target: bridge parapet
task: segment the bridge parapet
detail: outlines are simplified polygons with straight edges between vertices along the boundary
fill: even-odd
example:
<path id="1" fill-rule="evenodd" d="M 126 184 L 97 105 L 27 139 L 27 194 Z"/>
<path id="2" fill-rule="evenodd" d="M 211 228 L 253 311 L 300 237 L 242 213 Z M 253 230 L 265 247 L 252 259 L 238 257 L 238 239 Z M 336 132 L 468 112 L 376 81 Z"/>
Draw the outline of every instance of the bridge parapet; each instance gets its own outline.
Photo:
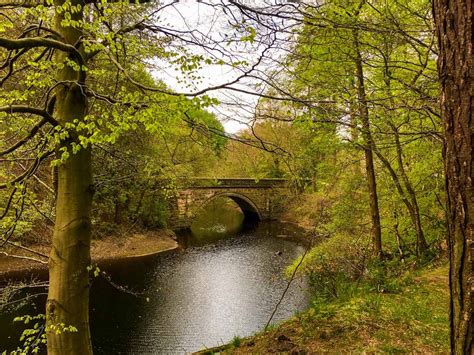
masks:
<path id="1" fill-rule="evenodd" d="M 171 184 L 175 185 L 179 188 L 232 188 L 236 187 L 257 188 L 288 188 L 289 183 L 289 179 L 275 178 L 256 179 L 248 178 L 193 178 L 189 179 L 181 178 L 176 180 L 166 179 L 158 180 L 158 184 L 166 186 Z"/>

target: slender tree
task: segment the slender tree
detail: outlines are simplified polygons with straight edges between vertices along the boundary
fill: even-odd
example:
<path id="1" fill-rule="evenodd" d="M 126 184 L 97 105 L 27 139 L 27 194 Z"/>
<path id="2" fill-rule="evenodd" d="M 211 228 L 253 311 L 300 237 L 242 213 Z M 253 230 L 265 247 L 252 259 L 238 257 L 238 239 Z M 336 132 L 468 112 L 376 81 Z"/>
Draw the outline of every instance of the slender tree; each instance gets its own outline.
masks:
<path id="1" fill-rule="evenodd" d="M 359 117 L 362 124 L 362 135 L 364 142 L 364 148 L 366 175 L 368 188 L 372 227 L 371 225 L 371 235 L 374 255 L 380 258 L 382 257 L 382 237 L 380 217 L 379 203 L 373 154 L 375 145 L 371 131 L 368 105 L 363 67 L 358 31 L 354 29 L 353 33 L 354 47 L 354 57 L 357 97 L 357 103 L 359 107 Z"/>

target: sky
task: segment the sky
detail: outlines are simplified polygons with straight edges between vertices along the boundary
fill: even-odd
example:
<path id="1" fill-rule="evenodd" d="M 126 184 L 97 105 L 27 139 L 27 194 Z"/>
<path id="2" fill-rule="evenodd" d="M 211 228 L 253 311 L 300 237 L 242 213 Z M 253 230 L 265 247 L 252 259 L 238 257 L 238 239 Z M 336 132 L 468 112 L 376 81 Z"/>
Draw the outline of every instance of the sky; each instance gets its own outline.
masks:
<path id="1" fill-rule="evenodd" d="M 165 4 L 173 4 L 165 8 L 160 14 L 160 23 L 177 31 L 195 30 L 198 37 L 202 34 L 202 38 L 210 38 L 219 41 L 235 32 L 229 24 L 230 15 L 203 2 L 195 0 L 164 1 Z M 162 80 L 173 90 L 179 92 L 195 92 L 210 87 L 225 84 L 233 81 L 242 74 L 242 67 L 236 68 L 229 65 L 204 65 L 202 69 L 197 71 L 199 79 L 188 76 L 185 81 L 181 72 L 168 63 L 158 61 L 158 69 L 153 72 L 155 78 Z M 228 133 L 234 133 L 247 127 L 252 120 L 259 97 L 235 91 L 221 89 L 206 93 L 210 96 L 217 98 L 221 104 L 208 110 L 216 114 Z M 246 61 L 251 65 L 257 61 L 265 47 L 261 44 L 246 42 L 242 42 L 232 46 L 218 48 L 224 51 L 232 51 L 234 57 Z M 263 92 L 265 88 L 258 79 L 250 79 L 246 78 L 233 85 L 234 87 L 255 92 Z M 202 48 L 190 47 L 195 54 L 210 54 L 227 62 L 229 61 L 215 50 L 211 50 L 207 53 Z M 269 0 L 241 0 L 245 5 L 260 6 L 267 4 Z M 270 59 L 259 64 L 263 70 L 271 68 Z M 222 2 L 218 0 L 206 0 L 207 3 L 217 4 Z M 277 51 L 273 51 L 269 57 L 282 56 Z"/>

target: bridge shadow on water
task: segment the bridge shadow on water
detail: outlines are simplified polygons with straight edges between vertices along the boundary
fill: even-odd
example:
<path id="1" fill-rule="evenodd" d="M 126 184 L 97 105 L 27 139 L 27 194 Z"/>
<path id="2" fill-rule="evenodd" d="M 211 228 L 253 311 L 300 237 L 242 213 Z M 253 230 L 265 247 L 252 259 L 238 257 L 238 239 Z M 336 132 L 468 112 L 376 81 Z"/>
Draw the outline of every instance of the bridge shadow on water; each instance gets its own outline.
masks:
<path id="1" fill-rule="evenodd" d="M 209 202 L 200 212 L 194 220 L 189 229 L 184 229 L 177 232 L 178 240 L 181 247 L 184 248 L 203 245 L 215 242 L 221 239 L 233 238 L 240 233 L 250 232 L 256 229 L 262 219 L 256 209 L 246 201 L 231 197 L 218 197 Z"/>

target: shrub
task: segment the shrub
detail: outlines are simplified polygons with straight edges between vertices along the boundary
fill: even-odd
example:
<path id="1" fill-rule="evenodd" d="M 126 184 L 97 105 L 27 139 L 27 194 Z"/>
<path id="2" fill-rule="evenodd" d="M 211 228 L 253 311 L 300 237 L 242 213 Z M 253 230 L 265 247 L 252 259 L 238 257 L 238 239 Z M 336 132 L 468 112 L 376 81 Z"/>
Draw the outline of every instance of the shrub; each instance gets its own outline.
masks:
<path id="1" fill-rule="evenodd" d="M 166 200 L 162 196 L 158 196 L 154 194 L 149 194 L 144 197 L 140 208 L 138 212 L 138 219 L 145 227 L 152 228 L 161 228 L 166 227 L 166 223 L 168 215 L 167 206 Z"/>
<path id="2" fill-rule="evenodd" d="M 370 255 L 369 242 L 368 238 L 361 237 L 357 238 L 348 236 L 341 234 L 337 234 L 323 241 L 307 253 L 297 273 L 309 275 L 310 284 L 314 287 L 315 296 L 325 299 L 338 298 L 351 292 L 351 287 L 347 287 L 352 281 L 359 280 L 367 271 L 367 265 Z M 300 262 L 301 256 L 288 268 L 287 273 L 291 274 Z"/>

